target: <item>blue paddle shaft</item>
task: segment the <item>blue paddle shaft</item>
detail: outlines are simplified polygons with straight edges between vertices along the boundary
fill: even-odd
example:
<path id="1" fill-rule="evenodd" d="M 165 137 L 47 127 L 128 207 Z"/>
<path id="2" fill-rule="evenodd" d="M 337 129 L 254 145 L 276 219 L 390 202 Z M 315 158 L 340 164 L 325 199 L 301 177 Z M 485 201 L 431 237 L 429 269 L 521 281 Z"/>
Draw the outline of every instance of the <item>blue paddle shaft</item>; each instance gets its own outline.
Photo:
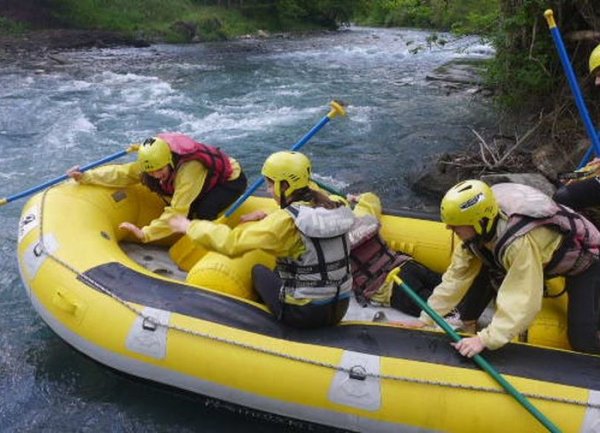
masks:
<path id="1" fill-rule="evenodd" d="M 70 178 L 66 175 L 61 175 L 63 176 L 56 177 L 36 186 L 30 188 L 19 193 L 6 197 L 0 205 L 8 203 L 13 201 L 33 194 L 37 192 L 59 183 Z M 119 158 L 130 153 L 130 148 L 110 155 L 81 167 L 79 171 L 83 172 L 89 170 Z"/>
<path id="2" fill-rule="evenodd" d="M 246 192 L 235 201 L 225 213 L 225 217 L 230 217 L 247 199 L 251 195 L 264 183 L 265 180 L 262 176 L 254 182 L 246 191 Z M 324 125 L 328 123 L 330 119 L 330 115 L 326 115 L 302 138 L 298 142 L 292 146 L 291 151 L 296 151 L 303 147 Z"/>
<path id="3" fill-rule="evenodd" d="M 569 57 L 565 48 L 561 34 L 558 28 L 555 24 L 552 17 L 552 23 L 550 27 L 550 31 L 558 53 L 559 57 L 575 99 L 576 104 L 586 129 L 587 133 L 590 138 L 594 152 L 598 156 L 600 156 L 600 140 L 596 129 L 592 121 L 570 61 Z M 578 167 L 580 168 L 585 165 L 592 154 L 588 152 Z"/>

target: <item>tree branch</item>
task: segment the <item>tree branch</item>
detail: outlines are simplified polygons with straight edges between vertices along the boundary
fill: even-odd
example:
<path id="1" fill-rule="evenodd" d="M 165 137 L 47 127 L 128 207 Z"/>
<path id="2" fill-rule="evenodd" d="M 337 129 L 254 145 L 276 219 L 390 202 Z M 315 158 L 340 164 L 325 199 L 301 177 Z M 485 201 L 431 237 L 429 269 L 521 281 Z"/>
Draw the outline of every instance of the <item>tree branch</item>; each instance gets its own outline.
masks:
<path id="1" fill-rule="evenodd" d="M 479 142 L 480 152 L 481 157 L 486 166 L 491 169 L 495 167 L 498 163 L 498 161 L 491 149 L 480 134 L 472 128 L 469 128 L 472 133 L 476 136 Z M 494 162 L 492 165 L 488 160 L 485 155 L 484 148 L 489 153 Z"/>
<path id="2" fill-rule="evenodd" d="M 576 31 L 572 31 L 565 34 L 565 40 L 570 42 L 591 41 L 596 42 L 600 41 L 600 32 L 592 30 L 580 30 Z"/>
<path id="3" fill-rule="evenodd" d="M 539 119 L 538 123 L 526 132 L 521 138 L 517 137 L 515 144 L 503 155 L 497 163 L 497 166 L 500 165 L 519 147 L 536 131 L 543 122 L 544 118 L 543 117 Z"/>

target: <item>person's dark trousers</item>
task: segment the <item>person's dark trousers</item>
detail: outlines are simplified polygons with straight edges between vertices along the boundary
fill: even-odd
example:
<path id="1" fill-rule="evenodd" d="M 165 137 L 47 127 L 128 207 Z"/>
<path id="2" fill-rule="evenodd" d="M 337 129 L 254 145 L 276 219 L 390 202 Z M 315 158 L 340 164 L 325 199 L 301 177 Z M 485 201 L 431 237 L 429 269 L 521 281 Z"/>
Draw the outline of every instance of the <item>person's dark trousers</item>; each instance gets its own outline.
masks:
<path id="1" fill-rule="evenodd" d="M 313 302 L 305 305 L 297 305 L 287 304 L 282 301 L 280 297 L 280 292 L 282 285 L 281 279 L 277 273 L 262 265 L 253 266 L 252 275 L 254 288 L 271 312 L 281 321 L 286 324 L 296 328 L 313 328 L 331 326 L 339 323 L 345 314 L 349 306 L 349 298 L 330 302 L 322 304 L 318 304 Z"/>
<path id="2" fill-rule="evenodd" d="M 247 188 L 247 180 L 243 171 L 238 178 L 216 186 L 205 194 L 201 193 L 199 197 L 191 204 L 188 218 L 193 219 L 215 220 L 221 212 L 225 210 L 239 198 Z"/>
<path id="3" fill-rule="evenodd" d="M 492 282 L 491 275 L 488 268 L 484 266 L 481 270 L 471 286 L 457 307 L 460 314 L 460 317 L 463 322 L 472 321 L 477 321 L 487 306 L 495 297 L 497 293 Z"/>
<path id="4" fill-rule="evenodd" d="M 400 276 L 407 286 L 413 290 L 417 294 L 426 302 L 433 290 L 441 281 L 441 275 L 429 269 L 423 265 L 413 260 L 409 260 L 401 268 Z M 419 316 L 421 309 L 405 292 L 402 288 L 394 284 L 390 301 L 391 307 L 410 315 L 415 316 Z"/>
<path id="5" fill-rule="evenodd" d="M 597 261 L 585 271 L 576 276 L 567 277 L 566 282 L 568 297 L 568 338 L 571 345 L 574 350 L 590 353 L 600 354 L 600 344 L 598 331 L 600 327 L 600 262 Z"/>
<path id="6" fill-rule="evenodd" d="M 600 178 L 594 176 L 593 178 L 577 181 L 570 184 L 561 186 L 555 193 L 553 198 L 556 202 L 564 205 L 576 210 L 589 207 L 600 206 Z"/>

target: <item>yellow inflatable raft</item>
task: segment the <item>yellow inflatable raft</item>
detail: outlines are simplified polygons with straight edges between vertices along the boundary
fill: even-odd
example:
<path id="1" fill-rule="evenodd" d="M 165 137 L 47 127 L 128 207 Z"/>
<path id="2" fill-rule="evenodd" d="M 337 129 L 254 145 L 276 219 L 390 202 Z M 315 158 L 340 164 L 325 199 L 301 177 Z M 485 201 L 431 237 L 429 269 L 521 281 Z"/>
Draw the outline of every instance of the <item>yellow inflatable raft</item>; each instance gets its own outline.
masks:
<path id="1" fill-rule="evenodd" d="M 277 322 L 251 292 L 249 270 L 254 263 L 273 264 L 273 258 L 259 251 L 232 260 L 211 252 L 175 249 L 179 267 L 173 265 L 165 252 L 174 239 L 159 247 L 133 245 L 117 227 L 124 220 L 143 225 L 161 212 L 162 202 L 143 188 L 113 189 L 67 183 L 34 196 L 23 208 L 19 229 L 18 260 L 22 278 L 32 305 L 52 330 L 73 347 L 101 363 L 128 374 L 255 409 L 305 421 L 358 432 L 542 432 L 545 428 L 486 373 L 455 352 L 443 332 L 405 329 L 372 320 L 376 316 L 393 317 L 394 311 L 369 311 L 354 305 L 343 323 L 330 329 L 293 330 Z M 565 296 L 545 300 L 544 311 L 522 339 L 484 357 L 564 433 L 600 431 L 600 357 L 568 351 L 564 329 Z M 447 266 L 454 241 L 441 223 L 414 216 L 386 214 L 382 219 L 384 238 L 440 273 Z M 272 200 L 252 197 L 236 215 L 272 205 Z M 561 282 L 553 282 L 555 292 L 560 292 Z M 236 225 L 235 216 L 227 223 Z"/>

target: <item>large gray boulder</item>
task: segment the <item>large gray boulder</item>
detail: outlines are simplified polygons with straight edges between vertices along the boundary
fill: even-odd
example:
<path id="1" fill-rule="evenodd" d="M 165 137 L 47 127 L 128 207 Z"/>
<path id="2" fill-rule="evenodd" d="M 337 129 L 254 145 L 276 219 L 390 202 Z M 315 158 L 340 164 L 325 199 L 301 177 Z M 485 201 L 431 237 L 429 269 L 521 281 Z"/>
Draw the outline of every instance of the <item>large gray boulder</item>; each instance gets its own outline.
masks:
<path id="1" fill-rule="evenodd" d="M 550 196 L 552 196 L 556 190 L 555 186 L 544 176 L 539 173 L 507 173 L 505 174 L 490 174 L 481 176 L 481 180 L 491 185 L 507 182 L 523 184 L 533 187 L 541 191 Z"/>

